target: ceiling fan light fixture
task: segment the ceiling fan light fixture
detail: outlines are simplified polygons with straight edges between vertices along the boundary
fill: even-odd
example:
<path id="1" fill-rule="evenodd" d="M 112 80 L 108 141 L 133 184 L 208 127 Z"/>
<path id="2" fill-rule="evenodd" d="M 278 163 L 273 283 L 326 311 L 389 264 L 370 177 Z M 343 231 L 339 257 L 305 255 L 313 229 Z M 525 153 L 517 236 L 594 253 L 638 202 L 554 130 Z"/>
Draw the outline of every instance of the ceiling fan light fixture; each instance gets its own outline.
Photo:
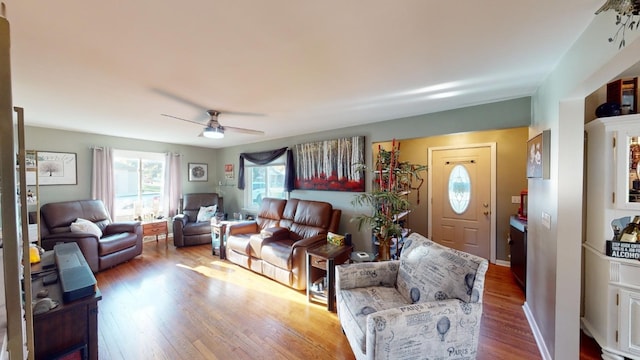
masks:
<path id="1" fill-rule="evenodd" d="M 220 139 L 224 138 L 224 130 L 219 127 L 205 127 L 203 131 L 203 136 L 207 138 L 216 139 Z"/>

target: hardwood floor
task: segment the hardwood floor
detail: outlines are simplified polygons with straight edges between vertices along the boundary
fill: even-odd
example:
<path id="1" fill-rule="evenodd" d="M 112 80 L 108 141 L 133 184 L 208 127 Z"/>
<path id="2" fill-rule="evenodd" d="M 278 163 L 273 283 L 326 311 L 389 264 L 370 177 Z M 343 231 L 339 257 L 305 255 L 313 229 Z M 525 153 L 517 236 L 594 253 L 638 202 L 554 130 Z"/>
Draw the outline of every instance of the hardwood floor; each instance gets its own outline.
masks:
<path id="1" fill-rule="evenodd" d="M 168 248 L 161 242 L 145 242 L 142 256 L 95 275 L 103 297 L 99 304 L 99 359 L 310 359 L 354 359 L 353 354 L 341 330 L 336 314 L 327 311 L 326 306 L 307 303 L 306 295 L 211 255 L 211 247 L 206 245 L 176 249 L 171 244 Z M 491 265 L 486 277 L 483 316 L 478 359 L 541 359 L 537 346 L 522 310 L 523 294 L 514 281 L 508 268 Z M 599 359 L 599 348 L 587 337 L 581 359 Z"/>

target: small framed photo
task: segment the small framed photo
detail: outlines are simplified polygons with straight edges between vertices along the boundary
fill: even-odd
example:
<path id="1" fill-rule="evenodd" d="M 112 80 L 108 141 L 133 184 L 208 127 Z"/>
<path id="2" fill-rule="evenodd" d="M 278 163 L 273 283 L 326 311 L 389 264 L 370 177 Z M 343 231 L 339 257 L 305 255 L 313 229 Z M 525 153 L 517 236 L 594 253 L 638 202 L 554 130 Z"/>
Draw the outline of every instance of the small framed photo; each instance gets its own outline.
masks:
<path id="1" fill-rule="evenodd" d="M 224 165 L 225 175 L 225 179 L 232 179 L 234 178 L 233 165 L 234 164 L 226 164 Z"/>
<path id="2" fill-rule="evenodd" d="M 195 182 L 204 182 L 208 181 L 208 165 L 203 163 L 188 163 L 188 181 Z"/>
<path id="3" fill-rule="evenodd" d="M 550 179 L 550 130 L 544 130 L 544 131 L 531 139 L 527 143 L 528 154 L 527 157 L 527 178 L 535 178 Z"/>

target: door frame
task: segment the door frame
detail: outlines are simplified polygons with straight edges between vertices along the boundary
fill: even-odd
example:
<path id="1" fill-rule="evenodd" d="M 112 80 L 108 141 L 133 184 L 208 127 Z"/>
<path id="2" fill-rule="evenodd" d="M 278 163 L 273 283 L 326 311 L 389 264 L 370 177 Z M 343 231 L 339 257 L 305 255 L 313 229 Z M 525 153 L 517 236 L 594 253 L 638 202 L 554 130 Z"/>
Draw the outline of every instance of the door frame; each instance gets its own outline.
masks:
<path id="1" fill-rule="evenodd" d="M 433 171 L 432 155 L 433 151 L 446 150 L 466 149 L 471 148 L 490 148 L 490 172 L 491 176 L 490 185 L 491 197 L 490 195 L 491 203 L 490 210 L 491 214 L 490 219 L 490 262 L 494 264 L 496 263 L 496 199 L 496 160 L 497 156 L 496 147 L 496 142 L 483 143 L 460 145 L 428 147 L 428 169 L 427 190 L 429 198 L 427 215 L 428 227 L 428 237 L 432 239 L 433 210 L 432 212 L 433 202 L 433 189 L 432 187 L 433 181 L 432 177 Z"/>

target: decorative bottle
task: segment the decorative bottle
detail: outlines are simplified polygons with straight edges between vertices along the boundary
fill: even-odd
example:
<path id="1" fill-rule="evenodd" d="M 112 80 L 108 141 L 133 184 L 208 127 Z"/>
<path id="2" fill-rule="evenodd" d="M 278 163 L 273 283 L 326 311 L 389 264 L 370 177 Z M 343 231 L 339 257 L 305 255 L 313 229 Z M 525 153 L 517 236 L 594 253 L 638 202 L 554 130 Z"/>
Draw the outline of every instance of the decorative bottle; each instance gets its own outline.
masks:
<path id="1" fill-rule="evenodd" d="M 629 223 L 623 230 L 621 234 L 620 241 L 625 242 L 636 242 L 638 238 L 638 234 L 640 231 L 640 216 L 635 216 L 632 222 Z"/>

